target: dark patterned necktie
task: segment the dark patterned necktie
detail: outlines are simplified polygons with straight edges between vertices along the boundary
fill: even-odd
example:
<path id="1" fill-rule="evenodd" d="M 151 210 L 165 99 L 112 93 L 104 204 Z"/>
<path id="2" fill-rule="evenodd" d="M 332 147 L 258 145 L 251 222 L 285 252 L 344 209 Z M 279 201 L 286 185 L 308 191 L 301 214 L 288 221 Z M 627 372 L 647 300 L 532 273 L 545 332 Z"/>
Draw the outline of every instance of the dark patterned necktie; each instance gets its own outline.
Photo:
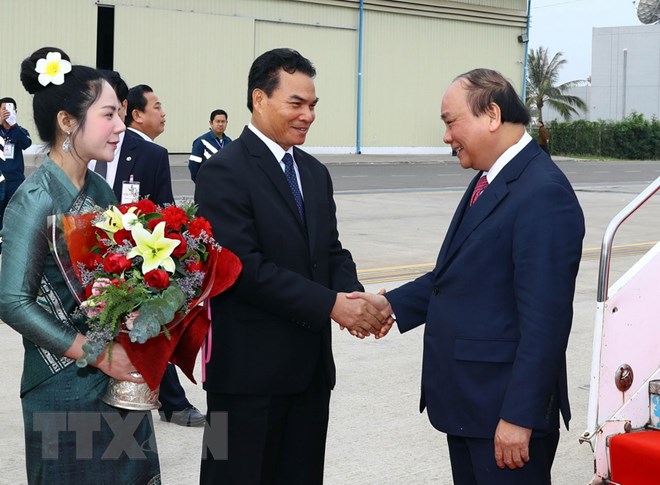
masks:
<path id="1" fill-rule="evenodd" d="M 474 188 L 470 201 L 470 206 L 474 205 L 481 193 L 487 188 L 489 184 L 485 175 L 479 179 Z"/>
<path id="2" fill-rule="evenodd" d="M 295 202 L 301 220 L 304 224 L 305 219 L 303 198 L 299 188 L 295 171 L 293 166 L 294 162 L 292 156 L 288 153 L 286 153 L 282 160 L 285 166 L 285 173 L 289 186 L 294 198 Z"/>

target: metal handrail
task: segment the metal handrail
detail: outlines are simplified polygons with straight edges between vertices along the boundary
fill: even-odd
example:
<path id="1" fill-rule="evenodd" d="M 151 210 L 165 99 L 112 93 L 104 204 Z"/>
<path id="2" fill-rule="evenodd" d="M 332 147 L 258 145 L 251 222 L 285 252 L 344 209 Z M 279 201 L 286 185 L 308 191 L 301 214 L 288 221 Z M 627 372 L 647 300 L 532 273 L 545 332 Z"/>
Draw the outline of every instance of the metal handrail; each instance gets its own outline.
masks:
<path id="1" fill-rule="evenodd" d="M 606 301 L 608 297 L 610 266 L 613 240 L 616 232 L 626 219 L 631 215 L 660 189 L 660 177 L 658 177 L 638 195 L 611 220 L 605 231 L 601 247 L 600 265 L 599 270 L 597 296 L 597 302 L 601 303 Z"/>

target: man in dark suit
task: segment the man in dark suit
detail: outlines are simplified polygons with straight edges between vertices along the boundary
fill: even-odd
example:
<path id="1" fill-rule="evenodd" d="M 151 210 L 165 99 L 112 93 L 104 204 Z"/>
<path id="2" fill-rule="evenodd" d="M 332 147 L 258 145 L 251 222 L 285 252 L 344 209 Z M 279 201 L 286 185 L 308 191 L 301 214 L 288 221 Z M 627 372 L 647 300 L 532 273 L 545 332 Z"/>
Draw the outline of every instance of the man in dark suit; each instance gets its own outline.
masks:
<path id="1" fill-rule="evenodd" d="M 162 108 L 161 102 L 150 87 L 142 84 L 128 90 L 126 124 L 127 128 L 121 148 L 113 188 L 118 200 L 122 201 L 123 186 L 127 182 L 139 183 L 139 198 L 147 197 L 157 204 L 174 203 L 174 197 L 172 191 L 170 167 L 167 149 L 153 142 L 164 131 L 166 114 Z"/>
<path id="2" fill-rule="evenodd" d="M 569 414 L 565 353 L 573 316 L 572 306 L 584 232 L 584 218 L 577 199 L 566 177 L 525 131 L 530 116 L 509 82 L 493 70 L 477 69 L 457 77 L 443 97 L 441 115 L 446 127 L 444 140 L 457 154 L 462 167 L 478 171 L 463 197 L 452 220 L 433 271 L 385 295 L 394 310 L 401 333 L 425 323 L 421 408 L 426 407 L 432 425 L 447 434 L 455 485 L 551 485 L 550 472 L 559 437 L 559 412 L 568 428 Z M 386 299 L 372 296 L 368 298 L 377 305 Z"/>
<path id="3" fill-rule="evenodd" d="M 345 293 L 361 288 L 351 255 L 339 242 L 331 178 L 326 168 L 317 160 L 295 146 L 302 144 L 315 117 L 316 94 L 313 79 L 316 69 L 296 51 L 276 48 L 259 56 L 252 65 L 248 80 L 248 107 L 252 113 L 251 123 L 237 139 L 200 166 L 195 193 L 200 215 L 210 220 L 217 242 L 238 254 L 244 266 L 236 285 L 212 300 L 212 353 L 205 369 L 209 427 L 205 428 L 205 443 L 218 442 L 224 433 L 215 419 L 219 413 L 228 413 L 228 456 L 213 456 L 212 450 L 206 450 L 200 474 L 202 484 L 298 484 L 313 485 L 322 483 L 330 392 L 336 380 L 331 347 L 331 318 L 350 330 L 379 335 L 390 314 L 379 311 L 362 300 L 348 300 Z"/>

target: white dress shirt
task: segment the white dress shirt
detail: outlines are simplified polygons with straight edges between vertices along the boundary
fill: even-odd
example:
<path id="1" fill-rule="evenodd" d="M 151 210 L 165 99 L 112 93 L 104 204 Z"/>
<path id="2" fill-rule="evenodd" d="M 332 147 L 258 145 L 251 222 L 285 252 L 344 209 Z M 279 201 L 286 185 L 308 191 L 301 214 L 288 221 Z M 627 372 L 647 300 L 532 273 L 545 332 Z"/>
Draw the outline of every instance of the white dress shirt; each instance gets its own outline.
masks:
<path id="1" fill-rule="evenodd" d="M 486 174 L 487 180 L 490 185 L 499 172 L 532 140 L 531 136 L 525 131 L 523 135 L 519 141 L 507 149 L 495 162 L 491 168 Z"/>
<path id="2" fill-rule="evenodd" d="M 293 167 L 295 172 L 298 185 L 301 195 L 304 198 L 298 167 L 293 154 L 293 147 L 291 147 L 286 151 L 275 142 L 267 137 L 253 125 L 250 122 L 247 127 L 264 142 L 279 163 L 284 173 L 285 171 L 285 165 L 282 160 L 286 152 L 289 153 L 294 161 Z"/>

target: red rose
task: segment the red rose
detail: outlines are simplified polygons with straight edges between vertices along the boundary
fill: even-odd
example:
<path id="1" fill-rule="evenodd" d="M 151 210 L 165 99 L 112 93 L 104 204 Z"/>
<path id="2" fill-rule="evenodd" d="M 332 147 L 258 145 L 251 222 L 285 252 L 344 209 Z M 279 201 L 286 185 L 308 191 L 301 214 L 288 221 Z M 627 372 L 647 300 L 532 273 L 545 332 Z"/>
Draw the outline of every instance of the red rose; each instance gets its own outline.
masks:
<path id="1" fill-rule="evenodd" d="M 131 207 L 137 207 L 137 204 L 135 203 L 125 203 L 127 204 L 122 204 L 117 207 L 119 211 L 123 214 L 127 214 Z"/>
<path id="2" fill-rule="evenodd" d="M 97 227 L 94 227 L 93 229 L 97 240 L 103 238 L 107 238 L 107 236 L 106 232 L 101 229 Z"/>
<path id="3" fill-rule="evenodd" d="M 92 283 L 84 288 L 85 292 L 85 299 L 89 299 L 92 295 L 92 291 L 93 285 Z"/>
<path id="4" fill-rule="evenodd" d="M 200 261 L 191 261 L 187 263 L 185 267 L 188 272 L 191 273 L 198 271 L 203 271 L 204 267 L 204 264 Z"/>
<path id="5" fill-rule="evenodd" d="M 124 241 L 128 241 L 132 246 L 136 246 L 131 232 L 125 229 L 122 229 L 115 232 L 113 236 L 114 241 L 119 245 L 122 245 Z"/>
<path id="6" fill-rule="evenodd" d="M 102 254 L 106 252 L 109 246 L 106 244 L 109 240 L 108 235 L 102 230 L 98 228 L 95 228 L 95 233 L 99 248 Z"/>
<path id="7" fill-rule="evenodd" d="M 166 235 L 167 238 L 180 241 L 180 244 L 172 251 L 172 257 L 179 258 L 186 254 L 187 250 L 187 244 L 183 236 L 177 233 L 170 233 Z"/>
<path id="8" fill-rule="evenodd" d="M 141 199 L 134 205 L 138 208 L 138 213 L 146 215 L 157 212 L 157 207 L 155 203 L 148 199 Z"/>
<path id="9" fill-rule="evenodd" d="M 123 255 L 119 254 L 108 254 L 103 260 L 103 268 L 105 272 L 115 274 L 120 274 L 131 267 L 131 261 Z"/>
<path id="10" fill-rule="evenodd" d="M 164 220 L 163 218 L 154 218 L 156 219 L 152 219 L 147 222 L 147 227 L 150 231 L 154 232 L 153 231 L 158 224 Z"/>
<path id="11" fill-rule="evenodd" d="M 208 236 L 212 237 L 213 235 L 211 225 L 208 220 L 202 217 L 196 217 L 189 223 L 189 233 L 194 237 L 198 237 L 204 230 Z"/>
<path id="12" fill-rule="evenodd" d="M 102 264 L 102 260 L 101 256 L 95 253 L 89 253 L 83 258 L 82 262 L 85 268 L 89 270 L 95 270 L 99 264 Z"/>
<path id="13" fill-rule="evenodd" d="M 171 231 L 180 231 L 182 226 L 188 223 L 188 218 L 184 210 L 178 207 L 174 206 L 169 206 L 161 210 L 162 217 L 166 222 L 166 227 Z"/>
<path id="14" fill-rule="evenodd" d="M 159 290 L 164 289 L 168 287 L 170 278 L 167 272 L 163 270 L 156 269 L 148 272 L 144 275 L 144 280 L 147 285 L 155 289 Z"/>

